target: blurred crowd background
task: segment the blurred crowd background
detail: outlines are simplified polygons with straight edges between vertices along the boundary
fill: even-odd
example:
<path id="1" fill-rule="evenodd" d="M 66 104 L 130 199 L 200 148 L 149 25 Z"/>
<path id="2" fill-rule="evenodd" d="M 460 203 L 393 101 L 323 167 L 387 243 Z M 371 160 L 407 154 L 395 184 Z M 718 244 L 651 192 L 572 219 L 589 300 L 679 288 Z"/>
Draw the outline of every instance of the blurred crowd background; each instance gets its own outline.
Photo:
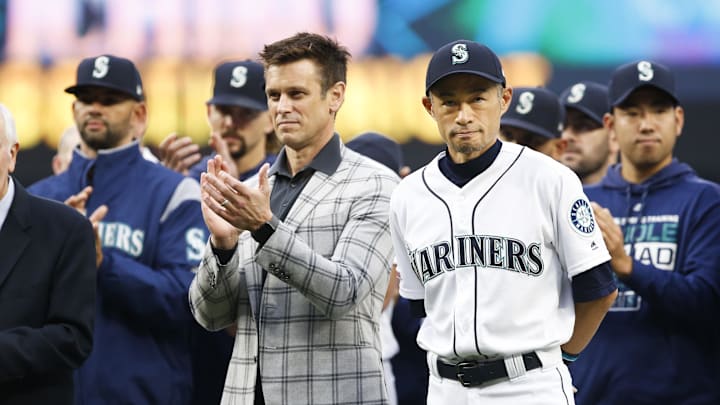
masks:
<path id="1" fill-rule="evenodd" d="M 5 103 L 16 117 L 21 150 L 16 175 L 26 185 L 51 173 L 50 160 L 63 130 L 72 124 L 70 105 L 73 97 L 62 90 L 74 82 L 75 69 L 81 58 L 109 53 L 132 59 L 141 70 L 148 102 L 149 124 L 144 142 L 152 148 L 171 132 L 189 136 L 204 145 L 209 135 L 203 105 L 212 92 L 212 70 L 220 61 L 256 57 L 263 45 L 303 30 L 334 36 L 351 50 L 354 57 L 349 69 L 347 100 L 338 117 L 337 129 L 346 141 L 362 131 L 382 132 L 403 144 L 406 162 L 414 169 L 426 163 L 443 145 L 421 103 L 425 71 L 431 52 L 451 40 L 465 38 L 487 44 L 501 55 L 510 86 L 544 85 L 557 93 L 579 79 L 607 82 L 611 71 L 620 64 L 646 58 L 669 65 L 676 73 L 678 93 L 686 112 L 686 128 L 676 147 L 676 156 L 692 165 L 701 176 L 720 182 L 718 115 L 720 104 L 720 2 L 699 0 L 480 0 L 82 0 L 0 0 L 0 102 Z"/>

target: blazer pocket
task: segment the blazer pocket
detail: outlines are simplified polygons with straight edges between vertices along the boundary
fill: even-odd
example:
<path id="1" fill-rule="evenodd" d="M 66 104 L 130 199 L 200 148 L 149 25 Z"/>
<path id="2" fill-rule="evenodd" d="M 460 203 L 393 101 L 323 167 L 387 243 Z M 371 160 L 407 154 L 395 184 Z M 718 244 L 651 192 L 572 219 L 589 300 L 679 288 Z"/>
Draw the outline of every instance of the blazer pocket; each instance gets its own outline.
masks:
<path id="1" fill-rule="evenodd" d="M 302 224 L 297 228 L 297 232 L 303 239 L 307 241 L 310 247 L 316 252 L 327 258 L 331 257 L 347 222 L 347 214 L 344 212 L 335 212 L 335 213 L 320 215 L 312 215 Z"/>

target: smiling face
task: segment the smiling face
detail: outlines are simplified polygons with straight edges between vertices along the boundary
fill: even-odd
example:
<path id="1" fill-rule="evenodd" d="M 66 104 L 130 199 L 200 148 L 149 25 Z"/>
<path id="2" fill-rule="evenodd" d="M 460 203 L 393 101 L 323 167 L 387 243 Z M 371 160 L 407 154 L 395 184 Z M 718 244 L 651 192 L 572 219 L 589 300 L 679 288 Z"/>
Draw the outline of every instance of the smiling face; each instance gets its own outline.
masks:
<path id="1" fill-rule="evenodd" d="M 136 101 L 124 93 L 101 87 L 88 87 L 75 93 L 76 99 L 73 105 L 73 113 L 77 128 L 85 145 L 94 151 L 118 147 L 129 143 L 134 139 L 135 129 L 144 124 L 146 117 L 144 103 Z"/>
<path id="2" fill-rule="evenodd" d="M 498 84 L 477 75 L 458 73 L 445 77 L 432 86 L 428 97 L 423 98 L 423 105 L 436 122 L 440 134 L 447 144 L 450 156 L 455 163 L 464 163 L 479 156 L 493 145 L 498 137 L 500 125 L 500 117 L 506 111 L 512 96 L 512 88 L 503 88 Z"/>
<path id="3" fill-rule="evenodd" d="M 673 149 L 677 138 L 681 133 L 684 122 L 684 112 L 682 107 L 675 106 L 672 98 L 661 90 L 651 87 L 644 87 L 635 91 L 621 104 L 613 108 L 613 114 L 605 115 L 605 122 L 609 129 L 613 131 L 616 137 L 620 148 L 623 167 L 623 176 L 632 181 L 641 181 L 655 173 L 671 163 Z"/>
<path id="4" fill-rule="evenodd" d="M 321 87 L 321 70 L 317 64 L 308 58 L 289 63 L 268 66 L 266 70 L 266 91 L 270 115 L 276 134 L 282 143 L 292 149 L 298 151 L 309 147 L 322 146 L 334 134 L 334 118 L 344 99 L 345 84 L 341 81 L 331 85 L 327 91 L 323 91 Z"/>

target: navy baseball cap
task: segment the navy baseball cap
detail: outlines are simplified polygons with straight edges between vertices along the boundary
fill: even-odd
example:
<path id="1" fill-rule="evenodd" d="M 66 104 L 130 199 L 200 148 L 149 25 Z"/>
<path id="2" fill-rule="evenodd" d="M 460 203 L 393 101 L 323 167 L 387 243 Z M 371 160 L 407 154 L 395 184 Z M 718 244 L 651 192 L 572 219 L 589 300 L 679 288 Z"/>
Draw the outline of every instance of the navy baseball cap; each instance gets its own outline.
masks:
<path id="1" fill-rule="evenodd" d="M 507 111 L 502 115 L 500 125 L 520 128 L 549 139 L 560 138 L 564 120 L 564 109 L 557 95 L 548 89 L 537 87 L 519 87 L 513 89 L 513 99 Z"/>
<path id="2" fill-rule="evenodd" d="M 207 104 L 238 106 L 256 110 L 268 110 L 267 100 L 265 92 L 264 67 L 260 63 L 249 60 L 241 61 L 226 62 L 221 64 L 216 67 L 214 75 L 214 80 L 213 97 L 207 101 Z"/>
<path id="3" fill-rule="evenodd" d="M 560 98 L 565 108 L 573 108 L 578 110 L 591 118 L 598 123 L 603 124 L 603 118 L 604 114 L 610 111 L 608 99 L 608 90 L 607 86 L 595 82 L 587 81 L 583 81 L 574 84 L 566 89 L 561 93 Z"/>
<path id="4" fill-rule="evenodd" d="M 436 82 L 447 76 L 458 73 L 467 73 L 477 75 L 500 84 L 505 87 L 506 81 L 499 58 L 490 48 L 477 42 L 465 40 L 458 40 L 447 44 L 438 49 L 433 55 L 429 63 L 426 76 L 426 95 Z"/>
<path id="5" fill-rule="evenodd" d="M 133 62 L 128 59 L 111 55 L 102 55 L 83 59 L 77 67 L 76 84 L 65 89 L 65 93 L 76 94 L 84 88 L 91 87 L 100 87 L 115 90 L 127 94 L 137 101 L 143 101 L 145 97 L 140 74 Z"/>
<path id="6" fill-rule="evenodd" d="M 373 132 L 365 132 L 355 137 L 345 145 L 349 148 L 384 165 L 397 173 L 403 165 L 403 159 L 401 147 L 397 142 L 383 135 Z"/>
<path id="7" fill-rule="evenodd" d="M 668 67 L 660 64 L 648 61 L 640 61 L 623 65 L 617 68 L 612 75 L 609 85 L 609 98 L 610 102 L 613 107 L 618 105 L 625 101 L 630 94 L 637 89 L 642 87 L 649 86 L 654 87 L 666 93 L 677 103 L 679 102 L 675 94 L 675 83 L 674 76 Z"/>

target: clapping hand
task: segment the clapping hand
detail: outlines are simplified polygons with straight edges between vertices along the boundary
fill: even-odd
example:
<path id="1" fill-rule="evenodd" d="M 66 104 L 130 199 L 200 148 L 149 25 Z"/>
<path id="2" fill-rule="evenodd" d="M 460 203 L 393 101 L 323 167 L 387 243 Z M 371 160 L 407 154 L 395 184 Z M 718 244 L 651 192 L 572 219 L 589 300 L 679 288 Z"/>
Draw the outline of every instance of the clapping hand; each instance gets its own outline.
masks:
<path id="1" fill-rule="evenodd" d="M 100 268 L 103 258 L 102 246 L 99 234 L 99 224 L 105 217 L 108 211 L 108 207 L 103 204 L 97 208 L 88 218 L 92 225 L 95 235 L 96 266 Z M 93 190 L 91 186 L 87 186 L 80 192 L 71 196 L 64 201 L 65 204 L 75 209 L 83 215 L 87 217 L 86 204 Z"/>
<path id="2" fill-rule="evenodd" d="M 265 163 L 260 170 L 258 188 L 251 188 L 226 171 L 227 165 L 221 156 L 217 155 L 208 162 L 207 173 L 203 173 L 201 177 L 202 199 L 203 214 L 207 225 L 212 235 L 213 246 L 223 249 L 231 249 L 235 246 L 240 230 L 247 230 L 254 231 L 272 218 L 272 212 L 270 208 L 270 189 L 268 177 L 269 165 Z"/>

